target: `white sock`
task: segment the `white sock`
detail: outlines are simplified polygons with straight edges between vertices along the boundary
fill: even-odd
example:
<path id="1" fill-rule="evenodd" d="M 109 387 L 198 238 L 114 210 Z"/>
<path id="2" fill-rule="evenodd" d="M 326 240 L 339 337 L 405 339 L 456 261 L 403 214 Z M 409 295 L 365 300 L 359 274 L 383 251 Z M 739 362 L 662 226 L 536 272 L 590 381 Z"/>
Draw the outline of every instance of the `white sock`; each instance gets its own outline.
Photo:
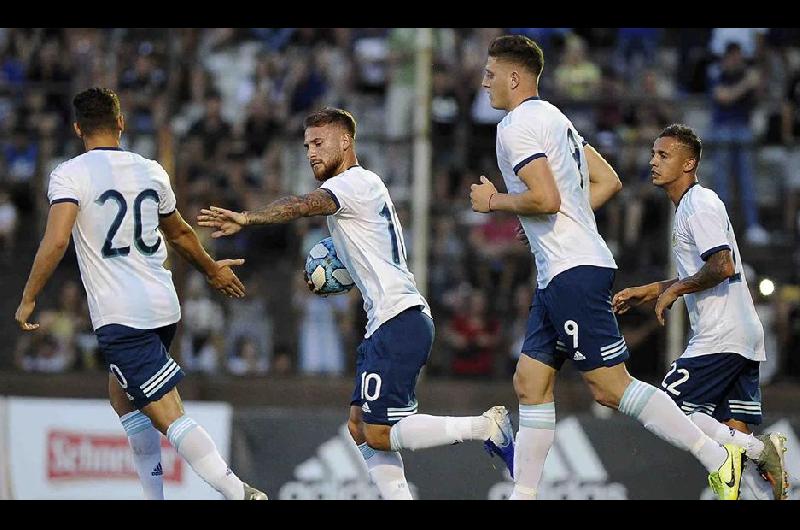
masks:
<path id="1" fill-rule="evenodd" d="M 378 488 L 382 498 L 386 500 L 413 500 L 404 473 L 404 468 L 401 455 L 396 451 L 378 451 L 370 448 L 366 442 L 358 445 L 366 464 L 371 478 Z"/>
<path id="2" fill-rule="evenodd" d="M 393 451 L 404 449 L 409 449 L 413 450 L 454 444 L 467 440 L 488 440 L 491 420 L 483 416 L 467 417 L 457 417 L 435 416 L 420 414 L 415 414 L 404 418 L 393 425 L 390 431 L 390 444 Z"/>
<path id="3" fill-rule="evenodd" d="M 125 430 L 133 453 L 133 462 L 143 490 L 144 498 L 148 500 L 164 500 L 163 485 L 163 472 L 161 466 L 161 460 L 160 433 L 153 427 L 150 419 L 142 411 L 137 410 L 121 417 L 120 419 Z"/>
<path id="4" fill-rule="evenodd" d="M 728 444 L 730 443 L 745 449 L 747 457 L 751 459 L 756 460 L 760 457 L 764 449 L 764 444 L 751 434 L 744 433 L 717 421 L 717 420 L 706 414 L 699 412 L 694 412 L 689 417 L 702 431 L 719 444 Z"/>
<path id="5" fill-rule="evenodd" d="M 190 418 L 184 415 L 171 424 L 166 432 L 169 440 L 179 453 L 199 476 L 229 500 L 244 500 L 244 487 L 242 482 L 230 469 L 219 453 L 215 444 L 203 427 Z"/>
<path id="6" fill-rule="evenodd" d="M 650 431 L 675 446 L 691 452 L 704 466 L 710 472 L 717 471 L 727 457 L 727 451 L 703 432 L 687 417 L 667 394 L 653 386 L 634 378 L 625 391 L 619 405 L 619 411 L 635 418 Z"/>
<path id="7" fill-rule="evenodd" d="M 520 427 L 515 439 L 514 466 L 514 475 L 515 485 L 509 500 L 532 500 L 536 498 L 546 458 L 554 440 L 555 430 L 555 411 L 554 402 L 537 405 L 519 405 L 519 419 Z"/>

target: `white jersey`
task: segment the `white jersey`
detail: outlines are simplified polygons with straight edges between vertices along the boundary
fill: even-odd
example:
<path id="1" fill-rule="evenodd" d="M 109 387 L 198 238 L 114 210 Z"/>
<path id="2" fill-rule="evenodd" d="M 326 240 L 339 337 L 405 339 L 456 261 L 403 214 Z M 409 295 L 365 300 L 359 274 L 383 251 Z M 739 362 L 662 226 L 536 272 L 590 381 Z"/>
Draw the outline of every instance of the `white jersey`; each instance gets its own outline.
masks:
<path id="1" fill-rule="evenodd" d="M 684 295 L 684 300 L 689 314 L 692 336 L 682 357 L 694 357 L 717 353 L 737 353 L 748 359 L 759 361 L 765 361 L 764 336 L 763 327 L 757 315 L 742 267 L 741 257 L 724 204 L 713 191 L 696 184 L 689 188 L 679 202 L 675 216 L 672 238 L 673 251 L 677 261 L 678 278 L 682 279 L 696 274 L 703 266 L 710 255 L 725 248 L 731 251 L 735 266 L 735 275 L 710 289 Z"/>
<path id="2" fill-rule="evenodd" d="M 406 254 L 401 225 L 386 187 L 378 175 L 359 166 L 354 166 L 322 183 L 321 188 L 330 191 L 339 208 L 336 213 L 327 217 L 328 226 L 339 258 L 345 266 L 362 294 L 368 319 L 365 337 L 369 337 L 382 324 L 408 308 L 415 306 L 423 306 L 423 312 L 431 316 L 430 309 L 426 300 L 418 291 L 413 275 L 407 267 Z"/>
<path id="3" fill-rule="evenodd" d="M 176 200 L 167 174 L 157 162 L 144 158 L 137 154 L 113 148 L 99 148 L 87 152 L 57 166 L 51 174 L 48 189 L 48 198 L 51 204 L 66 201 L 75 202 L 80 208 L 72 233 L 82 280 L 86 290 L 89 310 L 94 330 L 108 324 L 119 324 L 138 329 L 153 329 L 177 322 L 181 316 L 179 303 L 172 280 L 171 272 L 163 267 L 167 254 L 166 243 L 158 231 L 159 217 L 175 212 Z"/>
<path id="4" fill-rule="evenodd" d="M 552 170 L 561 200 L 561 205 L 557 214 L 544 214 L 519 217 L 536 261 L 538 287 L 544 289 L 553 277 L 564 271 L 580 265 L 591 265 L 617 269 L 614 258 L 597 229 L 594 214 L 590 206 L 588 166 L 583 148 L 584 140 L 571 123 L 557 107 L 538 98 L 530 98 L 511 111 L 497 126 L 496 149 L 498 164 L 509 193 L 519 194 L 528 190 L 527 186 L 518 176 L 519 170 L 537 158 L 546 157 Z"/>

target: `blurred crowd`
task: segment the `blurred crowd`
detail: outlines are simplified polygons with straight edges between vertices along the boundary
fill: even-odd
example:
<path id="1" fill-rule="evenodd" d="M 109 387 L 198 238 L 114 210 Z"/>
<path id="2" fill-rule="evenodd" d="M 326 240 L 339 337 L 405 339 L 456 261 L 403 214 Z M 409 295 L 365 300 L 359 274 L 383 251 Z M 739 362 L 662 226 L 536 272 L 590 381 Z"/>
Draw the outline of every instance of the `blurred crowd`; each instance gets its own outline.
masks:
<path id="1" fill-rule="evenodd" d="M 427 296 L 434 313 L 438 334 L 427 373 L 455 377 L 504 377 L 512 373 L 524 334 L 535 274 L 529 250 L 515 238 L 518 223 L 514 215 L 472 213 L 468 200 L 469 186 L 484 174 L 503 189 L 495 161 L 495 126 L 504 114 L 493 109 L 480 85 L 489 42 L 501 33 L 524 33 L 540 43 L 546 56 L 539 95 L 560 107 L 593 146 L 614 165 L 624 184 L 623 191 L 597 214 L 598 226 L 620 265 L 615 288 L 668 278 L 671 204 L 650 182 L 648 162 L 653 139 L 663 127 L 678 120 L 696 128 L 705 142 L 700 177 L 725 200 L 751 272 L 748 276 L 772 347 L 772 372 L 800 375 L 800 366 L 788 354 L 800 347 L 800 203 L 800 30 L 716 28 L 677 30 L 646 28 L 458 28 L 434 30 L 431 117 L 433 160 Z M 308 112 L 326 104 L 351 110 L 358 121 L 357 150 L 361 165 L 382 175 L 397 206 L 410 256 L 414 253 L 411 210 L 416 31 L 412 28 L 252 28 L 156 29 L 0 29 L 0 276 L 8 294 L 4 315 L 12 313 L 27 272 L 45 220 L 47 177 L 55 165 L 83 151 L 71 128 L 73 94 L 90 86 L 107 86 L 118 91 L 126 120 L 123 147 L 160 161 L 172 176 L 180 211 L 192 224 L 200 208 L 213 204 L 232 209 L 256 209 L 287 193 L 306 193 L 316 186 L 302 148 L 302 120 Z M 248 259 L 238 271 L 249 291 L 245 300 L 225 300 L 210 291 L 204 279 L 178 260 L 170 260 L 184 311 L 173 354 L 187 371 L 238 376 L 297 373 L 350 374 L 365 322 L 359 293 L 322 298 L 309 294 L 302 280 L 302 265 L 308 250 L 328 233 L 323 219 L 304 220 L 242 231 L 234 237 L 212 240 L 207 230 L 195 227 L 212 255 Z M 1 364 L 29 371 L 101 369 L 72 250 L 38 305 L 42 332 L 15 336 L 16 347 Z M 667 365 L 666 336 L 648 307 L 619 320 L 631 351 L 633 373 L 655 376 Z M 778 287 L 770 297 L 758 292 L 759 279 L 770 276 Z"/>

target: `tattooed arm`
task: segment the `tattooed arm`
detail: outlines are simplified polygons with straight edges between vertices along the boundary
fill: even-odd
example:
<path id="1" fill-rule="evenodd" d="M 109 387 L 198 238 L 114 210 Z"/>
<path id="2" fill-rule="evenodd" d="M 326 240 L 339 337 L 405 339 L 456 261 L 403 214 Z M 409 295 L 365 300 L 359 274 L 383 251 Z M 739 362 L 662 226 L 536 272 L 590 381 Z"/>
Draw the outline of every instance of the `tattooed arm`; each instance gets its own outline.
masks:
<path id="1" fill-rule="evenodd" d="M 247 224 L 261 224 L 284 223 L 302 217 L 308 217 L 322 215 L 332 215 L 338 210 L 338 206 L 331 193 L 324 189 L 320 188 L 308 194 L 300 196 L 286 196 L 271 203 L 262 210 L 253 212 L 243 212 Z"/>
<path id="2" fill-rule="evenodd" d="M 730 250 L 722 250 L 711 255 L 701 269 L 695 275 L 676 281 L 664 290 L 658 298 L 655 308 L 656 315 L 660 323 L 664 325 L 664 312 L 671 307 L 675 300 L 680 296 L 705 290 L 714 287 L 735 274 L 735 265 Z"/>
<path id="3" fill-rule="evenodd" d="M 212 227 L 217 229 L 211 236 L 215 238 L 232 235 L 238 232 L 244 225 L 284 223 L 303 217 L 308 217 L 322 215 L 331 215 L 337 212 L 339 207 L 333 195 L 324 189 L 320 188 L 308 194 L 299 196 L 287 196 L 272 202 L 263 209 L 256 211 L 235 212 L 214 206 L 207 209 L 202 209 L 197 219 L 200 226 Z"/>
<path id="4" fill-rule="evenodd" d="M 678 281 L 678 278 L 668 280 L 660 281 L 640 286 L 626 288 L 615 294 L 612 299 L 612 308 L 615 313 L 620 314 L 624 314 L 632 307 L 636 307 L 656 299 L 667 289 L 672 285 Z"/>

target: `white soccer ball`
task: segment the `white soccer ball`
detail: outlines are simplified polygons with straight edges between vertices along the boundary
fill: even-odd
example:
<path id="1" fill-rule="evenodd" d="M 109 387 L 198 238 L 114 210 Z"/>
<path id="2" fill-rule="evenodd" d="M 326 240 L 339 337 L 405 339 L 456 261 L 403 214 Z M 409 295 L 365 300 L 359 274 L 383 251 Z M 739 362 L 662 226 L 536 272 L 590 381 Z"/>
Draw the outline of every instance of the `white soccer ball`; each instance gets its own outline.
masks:
<path id="1" fill-rule="evenodd" d="M 332 238 L 328 237 L 317 244 L 310 251 L 305 264 L 305 270 L 309 280 L 313 284 L 315 294 L 324 295 L 341 294 L 349 291 L 355 284 L 343 263 L 338 259 Z"/>

